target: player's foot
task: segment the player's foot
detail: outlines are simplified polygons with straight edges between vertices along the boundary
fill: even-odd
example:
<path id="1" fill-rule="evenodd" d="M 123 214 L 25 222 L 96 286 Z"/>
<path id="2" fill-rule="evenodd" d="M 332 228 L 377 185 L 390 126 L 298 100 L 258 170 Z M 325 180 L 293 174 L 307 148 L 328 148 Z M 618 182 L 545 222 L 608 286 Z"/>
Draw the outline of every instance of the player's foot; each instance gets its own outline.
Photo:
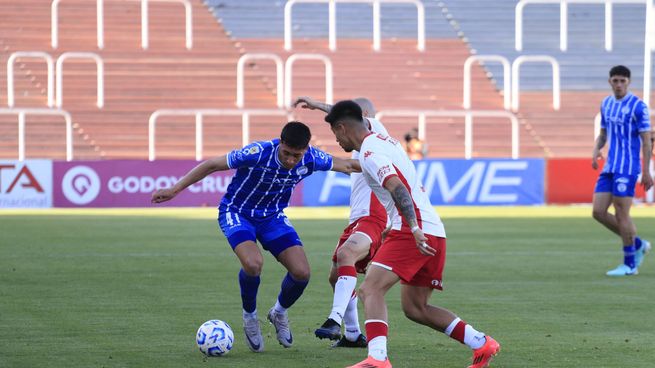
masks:
<path id="1" fill-rule="evenodd" d="M 638 271 L 637 267 L 632 268 L 624 264 L 621 264 L 614 269 L 607 272 L 606 275 L 609 276 L 619 277 L 622 276 L 637 275 Z"/>
<path id="2" fill-rule="evenodd" d="M 245 336 L 246 336 L 246 342 L 251 351 L 256 352 L 262 352 L 264 349 L 264 343 L 263 338 L 261 332 L 259 320 L 256 318 L 244 318 L 243 320 Z"/>
<path id="3" fill-rule="evenodd" d="M 274 309 L 270 308 L 268 315 L 268 319 L 274 326 L 276 330 L 277 338 L 280 344 L 286 348 L 291 347 L 293 343 L 293 339 L 292 334 L 290 330 L 288 316 L 286 313 L 276 313 Z"/>
<path id="4" fill-rule="evenodd" d="M 642 239 L 642 245 L 640 249 L 635 253 L 635 267 L 638 268 L 640 267 L 643 261 L 645 255 L 650 251 L 652 247 L 650 242 Z"/>
<path id="5" fill-rule="evenodd" d="M 467 368 L 479 368 L 488 367 L 488 366 L 492 359 L 500 350 L 500 345 L 493 338 L 489 336 L 485 336 L 486 341 L 483 346 L 473 351 L 473 364 Z"/>
<path id="6" fill-rule="evenodd" d="M 341 336 L 341 327 L 334 319 L 328 318 L 322 325 L 321 327 L 315 330 L 315 335 L 320 339 L 327 338 L 331 340 L 338 340 Z"/>
<path id="7" fill-rule="evenodd" d="M 351 341 L 349 340 L 344 336 L 342 336 L 340 340 L 337 341 L 330 347 L 335 348 L 341 347 L 350 348 L 366 348 L 367 346 L 367 338 L 363 334 L 359 334 L 359 335 L 355 341 Z"/>
<path id="8" fill-rule="evenodd" d="M 354 365 L 347 367 L 348 368 L 392 368 L 392 366 L 388 358 L 385 359 L 385 361 L 381 361 L 377 360 L 370 356 L 369 356 L 364 360 Z"/>

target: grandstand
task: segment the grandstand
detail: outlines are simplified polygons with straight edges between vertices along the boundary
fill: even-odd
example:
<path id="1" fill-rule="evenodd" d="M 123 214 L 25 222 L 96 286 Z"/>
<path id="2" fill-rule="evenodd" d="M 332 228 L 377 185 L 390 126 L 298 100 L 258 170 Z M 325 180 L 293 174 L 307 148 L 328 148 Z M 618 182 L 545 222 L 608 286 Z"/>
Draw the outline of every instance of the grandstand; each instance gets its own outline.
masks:
<path id="1" fill-rule="evenodd" d="M 192 49 L 185 47 L 185 17 L 181 2 L 149 2 L 149 48 L 142 50 L 140 5 L 138 1 L 104 1 L 104 49 L 97 46 L 95 2 L 86 0 L 62 0 L 59 5 L 58 48 L 51 47 L 51 2 L 39 0 L 12 1 L 0 0 L 0 62 L 3 66 L 15 51 L 41 51 L 50 54 L 55 62 L 63 52 L 95 52 L 104 62 L 104 108 L 96 107 L 96 65 L 88 60 L 72 60 L 65 62 L 62 108 L 71 114 L 74 125 L 74 159 L 144 159 L 148 157 L 148 117 L 158 109 L 234 109 L 236 100 L 236 66 L 243 54 L 272 53 L 284 60 L 297 53 L 321 54 L 330 58 L 334 73 L 333 84 L 335 100 L 360 96 L 371 97 L 379 110 L 462 110 L 463 66 L 468 56 L 496 54 L 511 61 L 520 55 L 552 55 L 561 65 L 562 104 L 560 112 L 552 109 L 550 67 L 527 65 L 521 69 L 521 104 L 518 113 L 521 157 L 588 157 L 593 141 L 593 122 L 601 97 L 607 94 L 605 78 L 609 65 L 625 63 L 635 71 L 633 90 L 639 91 L 643 55 L 643 5 L 615 6 L 614 52 L 603 51 L 603 6 L 569 5 L 569 51 L 561 52 L 558 47 L 559 8 L 553 4 L 527 7 L 524 50 L 514 51 L 514 0 L 489 2 L 469 0 L 425 1 L 426 51 L 417 51 L 417 9 L 410 5 L 384 4 L 381 10 L 381 51 L 372 50 L 372 6 L 365 4 L 337 4 L 337 50 L 331 51 L 328 46 L 328 16 L 326 4 L 295 4 L 293 12 L 293 50 L 284 50 L 284 2 L 264 0 L 224 0 L 192 1 Z M 65 159 L 65 129 L 61 117 L 27 116 L 25 157 Z M 157 158 L 195 158 L 194 118 L 190 117 L 162 117 L 157 124 Z M 47 107 L 47 75 L 44 60 L 17 58 L 15 66 L 15 107 Z M 244 107 L 250 109 L 277 109 L 275 65 L 270 60 L 253 60 L 246 62 Z M 432 157 L 464 157 L 464 119 L 460 117 L 427 118 L 426 138 Z M 475 118 L 472 157 L 509 157 L 511 150 L 510 125 L 505 118 Z M 503 110 L 502 70 L 494 64 L 472 64 L 472 108 L 478 110 Z M 204 121 L 204 157 L 221 154 L 241 145 L 241 118 L 206 116 Z M 324 65 L 315 60 L 299 60 L 294 64 L 292 96 L 307 95 L 325 99 Z M 295 117 L 312 124 L 314 143 L 336 154 L 343 155 L 319 114 L 297 110 Z M 0 115 L 0 157 L 14 159 L 18 149 L 16 115 Z M 251 117 L 250 140 L 268 138 L 277 134 L 283 118 L 279 116 Z M 393 136 L 399 137 L 418 123 L 415 116 L 384 119 Z M 0 104 L 8 105 L 7 90 L 0 88 Z M 0 85 L 6 85 L 8 75 L 2 67 Z M 589 29 L 597 30 L 597 37 L 588 37 Z"/>

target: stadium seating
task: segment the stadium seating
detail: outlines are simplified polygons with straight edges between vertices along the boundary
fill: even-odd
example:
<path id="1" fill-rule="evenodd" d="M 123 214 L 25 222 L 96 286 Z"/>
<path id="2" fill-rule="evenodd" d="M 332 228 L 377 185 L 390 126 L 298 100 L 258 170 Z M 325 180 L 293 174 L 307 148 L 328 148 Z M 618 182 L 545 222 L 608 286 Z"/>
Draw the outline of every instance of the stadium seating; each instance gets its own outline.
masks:
<path id="1" fill-rule="evenodd" d="M 633 90 L 639 92 L 643 49 L 643 13 L 639 6 L 615 5 L 614 53 L 603 51 L 603 6 L 569 5 L 569 52 L 559 52 L 559 10 L 555 4 L 526 7 L 524 51 L 514 52 L 514 0 L 493 1 L 456 0 L 424 3 L 426 11 L 426 52 L 416 51 L 416 8 L 405 5 L 382 5 L 382 46 L 379 52 L 372 51 L 372 14 L 370 4 L 339 4 L 337 8 L 337 51 L 330 51 L 327 44 L 327 6 L 323 4 L 297 4 L 293 11 L 293 52 L 283 51 L 283 1 L 208 0 L 205 4 L 193 0 L 193 50 L 184 48 L 184 13 L 179 3 L 150 2 L 150 48 L 142 51 L 139 2 L 105 1 L 105 47 L 100 51 L 96 44 L 95 1 L 65 0 L 60 3 L 59 49 L 50 47 L 50 1 L 28 0 L 19 2 L 0 0 L 0 65 L 4 65 L 13 51 L 46 51 L 55 59 L 65 51 L 97 52 L 105 62 L 105 107 L 99 110 L 95 105 L 95 65 L 87 61 L 69 61 L 65 67 L 63 108 L 71 113 L 75 126 L 75 159 L 129 158 L 142 159 L 148 156 L 148 118 L 153 111 L 166 108 L 235 108 L 237 59 L 245 53 L 273 53 L 285 60 L 294 53 L 316 53 L 328 56 L 334 65 L 334 99 L 368 96 L 379 110 L 435 109 L 462 110 L 462 66 L 470 54 L 500 54 L 511 60 L 522 54 L 543 54 L 555 56 L 562 66 L 562 111 L 551 110 L 550 67 L 529 64 L 521 69 L 520 150 L 521 157 L 556 157 L 587 156 L 592 144 L 593 122 L 600 100 L 607 92 L 605 77 L 609 66 L 624 62 L 634 70 Z M 157 129 L 157 158 L 194 158 L 193 117 L 161 117 Z M 64 128 L 60 118 L 27 117 L 27 157 L 64 158 Z M 16 64 L 16 107 L 46 107 L 46 68 L 41 60 L 19 59 Z M 248 61 L 245 76 L 245 108 L 276 108 L 275 69 L 270 61 Z M 463 157 L 464 118 L 428 118 L 427 137 L 430 157 Z M 508 157 L 510 152 L 510 125 L 503 119 L 479 118 L 474 123 L 473 157 Z M 204 156 L 219 155 L 241 144 L 241 123 L 239 117 L 206 117 L 204 132 Z M 473 68 L 473 109 L 502 110 L 501 69 L 493 64 L 475 64 Z M 325 99 L 323 66 L 315 61 L 298 61 L 294 67 L 293 96 L 307 95 Z M 311 124 L 315 143 L 336 154 L 340 150 L 318 112 L 298 111 L 296 117 Z M 0 157 L 17 157 L 17 117 L 0 114 Z M 252 117 L 251 139 L 265 139 L 277 135 L 282 122 L 280 117 Z M 384 119 L 392 135 L 401 138 L 416 122 L 416 116 Z M 6 104 L 6 88 L 0 88 L 0 104 Z M 597 37 L 587 38 L 588 29 L 598 29 Z M 0 85 L 6 85 L 6 72 L 1 71 Z"/>

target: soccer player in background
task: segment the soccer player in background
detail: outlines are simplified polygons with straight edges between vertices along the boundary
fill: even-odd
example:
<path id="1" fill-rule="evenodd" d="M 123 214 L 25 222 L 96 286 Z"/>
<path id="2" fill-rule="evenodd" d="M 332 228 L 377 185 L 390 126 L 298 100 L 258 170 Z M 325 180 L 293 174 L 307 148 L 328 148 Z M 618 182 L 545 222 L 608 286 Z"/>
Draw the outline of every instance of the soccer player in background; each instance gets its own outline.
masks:
<path id="1" fill-rule="evenodd" d="M 218 223 L 242 266 L 238 276 L 242 299 L 244 330 L 248 347 L 255 352 L 263 351 L 264 343 L 257 314 L 256 300 L 263 263 L 262 253 L 256 243 L 257 239 L 264 249 L 271 253 L 288 271 L 281 284 L 281 289 L 275 304 L 268 312 L 268 320 L 275 326 L 278 342 L 286 348 L 292 346 L 293 338 L 289 326 L 287 311 L 302 294 L 309 281 L 310 269 L 300 238 L 283 211 L 288 205 L 293 189 L 300 181 L 314 172 L 331 170 L 348 173 L 360 170 L 357 161 L 336 158 L 309 145 L 311 137 L 310 129 L 302 122 L 289 122 L 283 128 L 279 139 L 255 142 L 222 156 L 204 161 L 190 171 L 171 188 L 156 190 L 152 196 L 152 203 L 160 203 L 173 199 L 179 192 L 214 172 L 232 169 L 237 169 L 219 206 Z"/>
<path id="2" fill-rule="evenodd" d="M 332 310 L 327 320 L 315 332 L 316 337 L 338 340 L 332 347 L 366 347 L 366 338 L 361 332 L 359 324 L 356 293 L 357 273 L 364 274 L 372 257 L 380 246 L 387 222 L 387 215 L 386 211 L 365 181 L 361 173 L 352 173 L 351 178 L 351 188 L 349 224 L 344 230 L 338 241 L 332 260 L 329 281 L 334 291 Z M 382 134 L 387 135 L 387 131 L 380 121 L 374 118 L 376 112 L 373 103 L 365 98 L 357 98 L 353 100 L 361 107 L 366 124 L 371 131 Z M 299 97 L 293 105 L 312 110 L 316 109 L 329 113 L 333 106 L 319 102 L 307 97 Z M 359 155 L 358 151 L 353 151 L 352 158 L 357 160 Z M 345 324 L 344 336 L 341 335 L 341 324 Z"/>
<path id="3" fill-rule="evenodd" d="M 649 168 L 652 144 L 651 138 L 649 112 L 645 103 L 628 91 L 631 73 L 627 67 L 620 65 L 612 67 L 609 73 L 609 81 L 613 94 L 605 98 L 601 105 L 601 131 L 596 140 L 592 156 L 592 166 L 595 171 L 598 167 L 598 160 L 603 158 L 601 150 L 609 140 L 609 148 L 607 159 L 596 183 L 593 200 L 593 218 L 620 237 L 623 245 L 624 260 L 622 264 L 607 272 L 607 276 L 619 276 L 636 275 L 645 255 L 651 249 L 651 243 L 638 237 L 636 227 L 630 215 L 637 179 L 641 170 L 641 184 L 646 192 L 652 187 L 653 183 Z M 615 214 L 611 214 L 607 211 L 610 205 L 614 206 Z M 643 157 L 640 163 L 640 147 Z"/>
<path id="4" fill-rule="evenodd" d="M 446 243 L 444 226 L 418 179 L 414 165 L 399 142 L 391 137 L 370 132 L 363 120 L 361 108 L 354 101 L 341 101 L 334 105 L 325 120 L 329 123 L 339 145 L 347 152 L 355 150 L 360 152 L 359 160 L 364 178 L 387 211 L 391 221 L 392 228 L 372 260 L 364 281 L 359 290 L 365 309 L 365 325 L 368 338 L 368 358 L 349 368 L 390 368 L 391 364 L 387 356 L 388 323 L 385 295 L 395 283 L 401 282 L 401 303 L 405 315 L 413 321 L 444 333 L 473 349 L 473 363 L 469 368 L 487 367 L 492 357 L 499 352 L 500 346 L 494 339 L 475 329 L 448 310 L 429 304 L 429 299 L 434 289 L 442 290 L 442 273 L 445 262 Z"/>

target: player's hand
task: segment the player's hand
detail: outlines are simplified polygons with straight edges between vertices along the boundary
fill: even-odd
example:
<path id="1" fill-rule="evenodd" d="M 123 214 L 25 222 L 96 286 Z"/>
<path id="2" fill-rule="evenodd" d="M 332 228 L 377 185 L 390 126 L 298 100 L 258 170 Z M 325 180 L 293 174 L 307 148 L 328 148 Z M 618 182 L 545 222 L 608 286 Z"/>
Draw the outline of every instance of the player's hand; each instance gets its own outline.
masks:
<path id="1" fill-rule="evenodd" d="M 597 150 L 594 150 L 592 160 L 592 168 L 595 170 L 597 170 L 599 166 L 598 164 L 598 160 L 602 160 L 603 158 L 602 152 Z"/>
<path id="2" fill-rule="evenodd" d="M 644 191 L 648 191 L 649 189 L 653 187 L 653 179 L 649 171 L 644 171 L 642 175 L 641 182 L 642 187 L 643 185 Z"/>
<path id="3" fill-rule="evenodd" d="M 154 192 L 153 193 L 151 199 L 151 203 L 160 203 L 168 201 L 175 197 L 177 193 L 173 190 L 170 188 L 166 188 L 164 189 L 160 189 Z"/>
<path id="4" fill-rule="evenodd" d="M 295 108 L 299 105 L 301 105 L 301 108 L 313 110 L 318 109 L 317 102 L 311 98 L 306 96 L 303 96 L 296 99 L 293 104 L 294 108 Z"/>
<path id="5" fill-rule="evenodd" d="M 381 241 L 384 241 L 387 236 L 391 230 L 391 226 L 388 226 L 382 231 L 381 236 Z"/>
<path id="6" fill-rule="evenodd" d="M 421 229 L 417 229 L 417 230 L 413 232 L 417 247 L 422 254 L 428 256 L 432 256 L 436 255 L 436 250 L 428 245 L 428 240 L 426 236 L 424 234 Z"/>

